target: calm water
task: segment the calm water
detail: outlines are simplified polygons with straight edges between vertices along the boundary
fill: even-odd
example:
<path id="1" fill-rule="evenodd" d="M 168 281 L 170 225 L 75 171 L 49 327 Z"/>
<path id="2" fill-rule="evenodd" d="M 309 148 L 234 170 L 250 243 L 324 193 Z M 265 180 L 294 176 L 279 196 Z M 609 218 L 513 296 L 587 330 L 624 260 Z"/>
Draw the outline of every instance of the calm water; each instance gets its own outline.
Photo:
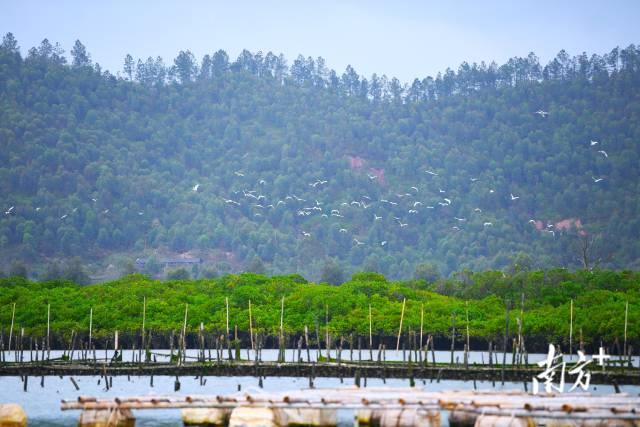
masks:
<path id="1" fill-rule="evenodd" d="M 11 402 L 21 404 L 29 416 L 29 426 L 76 426 L 80 411 L 60 411 L 60 403 L 62 399 L 75 399 L 80 395 L 90 395 L 105 398 L 113 398 L 117 396 L 148 395 L 227 394 L 237 392 L 239 385 L 243 391 L 262 392 L 308 388 L 308 378 L 268 378 L 263 381 L 263 389 L 258 388 L 258 379 L 254 377 L 206 377 L 206 384 L 200 385 L 200 380 L 193 377 L 180 378 L 181 386 L 180 392 L 174 392 L 175 377 L 161 376 L 154 377 L 154 388 L 150 387 L 150 377 L 131 377 L 121 376 L 113 377 L 113 387 L 107 390 L 103 381 L 99 383 L 99 377 L 74 377 L 80 389 L 76 390 L 69 377 L 46 376 L 44 380 L 44 388 L 40 384 L 41 377 L 29 377 L 27 392 L 23 391 L 23 383 L 19 377 L 0 377 L 0 402 L 5 403 Z M 180 410 L 147 410 L 134 412 L 138 426 L 181 426 Z M 453 381 L 427 382 L 417 381 L 416 386 L 431 391 L 473 389 L 473 382 Z M 347 377 L 342 384 L 338 378 L 317 378 L 314 382 L 315 388 L 347 386 L 353 386 L 353 379 Z M 338 415 L 342 426 L 353 426 L 351 411 L 343 411 Z M 614 393 L 613 387 L 609 386 L 592 385 L 589 390 L 594 393 Z M 523 384 L 506 382 L 504 386 L 497 382 L 494 389 L 523 389 Z M 395 387 L 405 387 L 409 385 L 408 380 L 388 379 L 385 385 Z M 265 350 L 262 357 L 266 360 L 276 360 L 277 350 Z M 450 360 L 450 352 L 436 352 L 436 360 L 445 362 Z M 471 353 L 470 361 L 487 361 L 487 354 Z M 640 393 L 640 386 L 622 386 L 622 391 L 635 394 Z M 402 360 L 402 353 L 387 352 L 387 360 Z M 380 379 L 368 379 L 367 386 L 381 386 L 384 382 Z M 492 382 L 477 382 L 477 388 L 493 388 Z M 542 360 L 545 355 L 530 355 L 530 362 Z M 287 360 L 297 356 L 297 351 L 287 351 Z M 124 361 L 131 361 L 131 352 L 124 352 Z M 343 353 L 343 358 L 349 360 L 348 351 Z M 368 351 L 363 353 L 363 359 L 368 358 Z M 462 358 L 462 352 L 457 352 L 458 357 Z M 105 357 L 103 352 L 97 357 Z M 305 351 L 302 355 L 306 361 Z M 353 359 L 357 359 L 356 351 Z"/>
<path id="2" fill-rule="evenodd" d="M 489 352 L 473 351 L 469 353 L 469 363 L 489 363 Z M 264 349 L 262 353 L 262 361 L 277 361 L 278 349 Z M 403 361 L 403 351 L 386 350 L 385 357 L 387 361 Z M 435 351 L 436 363 L 449 363 L 451 359 L 451 351 Z M 170 350 L 152 350 L 157 362 L 169 362 Z M 139 351 L 123 350 L 123 362 L 131 362 L 138 359 Z M 353 360 L 358 361 L 359 353 L 356 349 L 352 353 L 348 350 L 342 350 L 341 357 L 343 361 Z M 96 350 L 95 357 L 100 360 L 110 360 L 114 353 L 114 350 Z M 528 355 L 529 363 L 534 363 L 545 359 L 547 354 L 533 353 Z M 243 349 L 240 356 L 244 360 L 255 360 L 255 351 Z M 286 361 L 295 361 L 298 357 L 298 350 L 286 350 Z M 14 352 L 5 351 L 5 357 L 8 362 L 19 360 L 19 356 Z M 24 351 L 23 356 L 23 361 L 36 360 L 36 352 Z M 459 350 L 454 352 L 454 362 L 463 363 L 464 352 Z M 493 352 L 493 363 L 502 364 L 503 354 Z M 198 350 L 190 349 L 187 353 L 187 358 L 197 359 Z M 318 351 L 314 349 L 309 352 L 310 361 L 317 361 Z M 362 360 L 370 360 L 370 350 L 361 350 Z M 60 358 L 64 352 L 57 350 L 50 353 L 50 358 Z M 565 361 L 578 361 L 577 355 L 563 357 Z M 640 367 L 640 359 L 634 355 L 632 362 L 634 366 Z M 512 358 L 511 352 L 506 354 L 506 364 L 511 364 Z M 307 352 L 303 349 L 300 355 L 303 361 L 307 361 Z M 338 355 L 336 350 L 331 349 L 331 358 L 336 359 Z M 372 351 L 373 359 L 378 360 L 378 349 Z M 80 351 L 75 351 L 73 355 L 74 361 L 80 357 Z M 428 362 L 432 361 L 432 353 L 428 352 Z M 211 351 L 212 361 L 216 358 L 215 351 Z M 90 352 L 87 357 L 93 360 L 93 352 Z M 38 352 L 37 358 L 41 360 L 42 352 Z M 228 351 L 224 350 L 223 358 L 227 357 Z M 323 348 L 322 355 L 326 357 L 326 352 Z M 407 350 L 404 357 L 409 358 Z M 208 350 L 204 356 L 209 357 Z M 415 362 L 413 354 L 411 359 Z"/>

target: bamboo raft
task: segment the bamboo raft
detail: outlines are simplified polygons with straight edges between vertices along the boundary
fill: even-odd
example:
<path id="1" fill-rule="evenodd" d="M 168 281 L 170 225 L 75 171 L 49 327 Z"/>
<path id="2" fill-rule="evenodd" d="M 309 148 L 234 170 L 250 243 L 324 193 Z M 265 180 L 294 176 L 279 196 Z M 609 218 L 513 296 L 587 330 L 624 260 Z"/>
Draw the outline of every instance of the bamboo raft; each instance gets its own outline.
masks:
<path id="1" fill-rule="evenodd" d="M 79 426 L 98 425 L 135 425 L 131 410 L 165 409 L 182 409 L 184 424 L 225 425 L 235 427 L 244 426 L 337 425 L 337 410 L 353 410 L 355 421 L 362 425 L 399 426 L 438 426 L 442 424 L 442 416 L 448 414 L 448 423 L 453 426 L 469 426 L 509 425 L 522 426 L 538 425 L 603 426 L 640 426 L 640 397 L 626 394 L 594 395 L 583 393 L 534 395 L 517 391 L 457 391 L 431 392 L 414 388 L 368 388 L 349 387 L 328 389 L 312 389 L 273 393 L 238 393 L 222 396 L 196 396 L 174 397 L 153 396 L 107 399 L 98 399 L 94 397 L 81 397 L 73 401 L 62 401 L 61 410 L 82 410 Z"/>

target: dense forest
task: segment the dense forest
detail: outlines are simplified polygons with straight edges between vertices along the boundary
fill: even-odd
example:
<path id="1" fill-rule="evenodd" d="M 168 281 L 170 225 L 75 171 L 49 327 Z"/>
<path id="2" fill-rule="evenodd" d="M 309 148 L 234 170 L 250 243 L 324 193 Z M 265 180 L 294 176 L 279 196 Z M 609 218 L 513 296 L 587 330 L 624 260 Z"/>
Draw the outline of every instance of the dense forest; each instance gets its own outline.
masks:
<path id="1" fill-rule="evenodd" d="M 341 74 L 327 68 L 323 59 L 299 56 L 289 65 L 283 55 L 243 52 L 233 61 L 223 49 L 197 60 L 188 50 L 180 52 L 170 65 L 161 58 L 136 59 L 127 54 L 122 72 L 103 71 L 78 40 L 67 58 L 61 47 L 47 40 L 23 53 L 12 33 L 5 34 L 0 47 L 0 248 L 5 271 L 24 272 L 17 263 L 27 265 L 31 278 L 54 278 L 63 268 L 44 268 L 67 259 L 96 273 L 110 264 L 130 274 L 133 259 L 185 254 L 201 257 L 205 263 L 192 274 L 250 271 L 283 274 L 295 272 L 316 281 L 328 267 L 348 274 L 359 270 L 376 271 L 395 279 L 409 277 L 425 262 L 442 275 L 465 270 L 505 269 L 524 262 L 528 268 L 640 269 L 640 50 L 633 45 L 601 55 L 570 56 L 565 50 L 544 66 L 533 53 L 501 64 L 469 64 L 406 84 L 384 75 L 361 76 L 350 66 Z"/>
<path id="2" fill-rule="evenodd" d="M 324 333 L 327 326 L 335 339 L 352 333 L 367 336 L 369 332 L 369 304 L 371 306 L 373 334 L 392 338 L 397 334 L 404 298 L 406 303 L 402 333 L 420 330 L 421 310 L 424 310 L 424 331 L 441 339 L 450 339 L 455 318 L 456 332 L 462 344 L 468 320 L 470 336 L 486 350 L 486 340 L 501 341 L 505 331 L 505 304 L 510 307 L 511 334 L 516 334 L 520 319 L 529 350 L 544 351 L 549 342 L 561 343 L 566 348 L 572 316 L 574 344 L 582 337 L 587 345 L 598 345 L 602 340 L 611 346 L 616 340 L 622 346 L 624 337 L 625 306 L 628 302 L 627 342 L 636 348 L 640 335 L 640 274 L 632 272 L 584 271 L 571 272 L 564 269 L 538 271 L 459 273 L 455 277 L 428 282 L 424 280 L 393 282 L 378 273 L 358 273 L 340 286 L 308 282 L 298 275 L 268 277 L 254 274 L 228 275 L 216 279 L 157 281 L 141 275 L 132 275 L 102 285 L 83 286 L 63 281 L 31 282 L 18 278 L 0 279 L 0 326 L 6 333 L 11 323 L 12 307 L 15 302 L 15 326 L 25 328 L 25 333 L 43 336 L 46 332 L 48 303 L 50 307 L 52 331 L 68 338 L 72 330 L 85 335 L 88 330 L 90 310 L 93 310 L 93 335 L 100 337 L 111 336 L 117 328 L 121 333 L 136 334 L 140 329 L 143 310 L 143 298 L 146 298 L 146 327 L 158 333 L 181 329 L 188 303 L 188 329 L 195 332 L 202 323 L 207 332 L 223 332 L 226 327 L 226 299 L 228 299 L 230 328 L 246 333 L 249 329 L 249 300 L 252 306 L 252 326 L 262 333 L 277 335 L 280 322 L 280 300 L 284 297 L 284 327 L 287 334 L 301 334 L 307 325 L 314 335 L 317 326 Z M 569 308 L 573 299 L 573 317 Z"/>

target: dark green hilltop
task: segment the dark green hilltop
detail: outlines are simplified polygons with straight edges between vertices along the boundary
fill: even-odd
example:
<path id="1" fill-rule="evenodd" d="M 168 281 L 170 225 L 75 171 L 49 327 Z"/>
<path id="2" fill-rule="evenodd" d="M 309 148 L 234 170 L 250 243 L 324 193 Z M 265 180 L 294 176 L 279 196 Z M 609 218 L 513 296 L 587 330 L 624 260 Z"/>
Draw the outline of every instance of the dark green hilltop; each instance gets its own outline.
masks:
<path id="1" fill-rule="evenodd" d="M 165 65 L 163 58 L 125 59 L 123 71 L 103 69 L 91 60 L 86 48 L 76 41 L 67 60 L 61 47 L 46 40 L 25 52 L 9 32 L 0 45 L 0 252 L 4 271 L 39 279 L 60 277 L 65 269 L 80 282 L 90 281 L 77 268 L 98 277 L 110 269 L 125 273 L 136 271 L 135 259 L 147 262 L 139 271 L 157 275 L 164 257 L 189 256 L 203 261 L 187 273 L 200 277 L 245 271 L 279 274 L 297 273 L 315 281 L 332 269 L 337 282 L 357 271 L 377 271 L 394 280 L 413 278 L 415 270 L 446 276 L 456 271 L 512 268 L 515 264 L 531 269 L 638 269 L 640 265 L 640 50 L 633 45 L 604 54 L 571 56 L 564 51 L 544 66 L 533 53 L 501 64 L 461 64 L 458 69 L 404 83 L 383 75 L 361 76 L 350 66 L 342 74 L 326 68 L 323 58 L 299 57 L 289 62 L 280 54 L 243 51 L 235 61 L 220 49 L 198 60 L 187 50 Z"/>

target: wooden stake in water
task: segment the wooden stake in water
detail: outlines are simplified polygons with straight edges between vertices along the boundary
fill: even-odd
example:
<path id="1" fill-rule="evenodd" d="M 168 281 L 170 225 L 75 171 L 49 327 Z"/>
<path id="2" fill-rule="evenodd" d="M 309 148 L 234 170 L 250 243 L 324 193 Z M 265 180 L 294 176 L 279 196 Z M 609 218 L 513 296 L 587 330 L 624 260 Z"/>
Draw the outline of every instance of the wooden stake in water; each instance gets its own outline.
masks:
<path id="1" fill-rule="evenodd" d="M 522 363 L 522 358 L 524 351 L 523 328 L 523 323 L 524 319 L 523 315 L 524 309 L 524 293 L 521 293 L 521 303 L 520 318 L 518 324 L 518 342 L 517 349 L 518 353 L 519 363 Z"/>
<path id="2" fill-rule="evenodd" d="M 571 299 L 570 302 L 570 320 L 569 339 L 569 355 L 571 358 L 572 352 L 572 345 L 573 325 L 573 299 Z"/>
<path id="3" fill-rule="evenodd" d="M 326 338 L 326 342 L 325 344 L 327 356 L 327 361 L 331 360 L 330 359 L 330 342 L 329 335 L 328 314 L 328 304 L 326 304 L 325 307 L 325 318 Z"/>
<path id="4" fill-rule="evenodd" d="M 405 306 L 406 302 L 406 298 L 404 298 L 403 301 L 401 313 L 401 316 L 399 328 L 397 339 L 397 342 L 396 351 L 399 351 L 399 347 L 401 334 L 403 321 Z"/>
<path id="5" fill-rule="evenodd" d="M 369 304 L 369 348 L 371 349 L 373 344 L 372 343 L 372 313 L 371 304 Z"/>
<path id="6" fill-rule="evenodd" d="M 424 313 L 424 306 L 425 305 L 421 304 L 421 308 L 420 327 L 420 331 L 419 346 L 420 352 L 422 352 L 423 346 L 423 333 Z"/>
<path id="7" fill-rule="evenodd" d="M 250 337 L 251 349 L 254 350 L 255 350 L 254 339 L 253 334 L 252 315 L 251 305 L 251 301 L 250 299 L 248 303 L 249 305 L 249 319 Z"/>
<path id="8" fill-rule="evenodd" d="M 625 313 L 624 332 L 624 338 L 623 351 L 623 355 L 626 356 L 627 354 L 627 336 L 628 316 L 628 301 L 626 301 L 625 308 Z"/>
<path id="9" fill-rule="evenodd" d="M 88 348 L 91 349 L 92 341 L 92 306 L 90 309 L 89 329 L 89 341 Z"/>
<path id="10" fill-rule="evenodd" d="M 117 351 L 118 349 L 118 341 L 119 343 L 118 336 L 118 330 L 115 330 L 114 345 L 114 350 Z"/>
<path id="11" fill-rule="evenodd" d="M 229 325 L 229 306 L 228 297 L 225 297 L 226 311 L 226 334 L 228 340 L 230 334 Z"/>
<path id="12" fill-rule="evenodd" d="M 470 350 L 470 346 L 469 321 L 468 302 L 467 300 L 466 303 L 466 346 L 465 357 L 469 358 L 468 357 L 468 353 Z"/>
<path id="13" fill-rule="evenodd" d="M 48 303 L 47 308 L 47 359 L 51 358 L 50 357 L 50 348 L 51 350 L 50 343 L 50 303 Z"/>
<path id="14" fill-rule="evenodd" d="M 145 334 L 146 312 L 146 296 L 143 296 L 143 314 L 142 318 L 141 337 L 141 342 L 138 359 L 141 364 L 142 358 L 141 360 L 142 354 L 142 350 L 145 346 Z"/>
<path id="15" fill-rule="evenodd" d="M 186 330 L 188 311 L 188 304 L 189 303 L 185 304 L 185 313 L 184 320 L 183 324 L 181 345 L 182 347 L 182 356 L 184 359 L 184 353 L 186 350 Z"/>
<path id="16" fill-rule="evenodd" d="M 283 325 L 284 307 L 284 295 L 281 300 L 281 307 L 280 326 L 280 339 L 282 343 L 283 337 Z"/>
<path id="17" fill-rule="evenodd" d="M 11 347 L 12 337 L 14 324 L 15 312 L 16 304 L 14 301 L 12 308 L 12 313 L 9 337 L 8 348 L 9 353 L 11 351 Z"/>

